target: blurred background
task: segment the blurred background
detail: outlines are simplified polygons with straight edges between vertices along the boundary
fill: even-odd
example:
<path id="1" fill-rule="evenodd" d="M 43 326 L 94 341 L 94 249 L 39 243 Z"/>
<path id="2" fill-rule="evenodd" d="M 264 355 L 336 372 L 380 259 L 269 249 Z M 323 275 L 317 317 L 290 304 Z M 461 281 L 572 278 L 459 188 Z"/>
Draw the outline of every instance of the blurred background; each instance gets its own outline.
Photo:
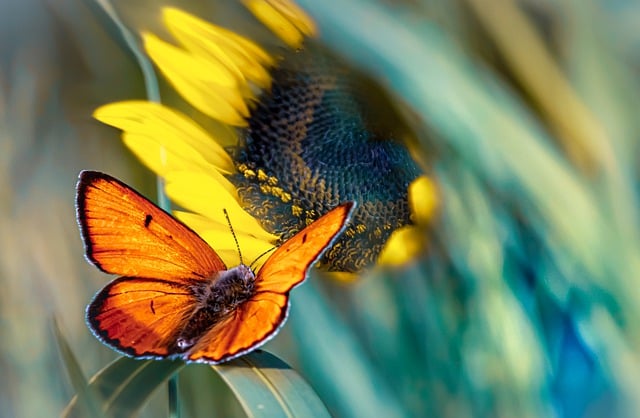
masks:
<path id="1" fill-rule="evenodd" d="M 404 266 L 380 268 L 351 284 L 316 279 L 293 291 L 291 319 L 279 336 L 265 347 L 299 370 L 336 417 L 485 416 L 635 416 L 640 407 L 640 293 L 635 283 L 640 265 L 638 217 L 638 73 L 640 58 L 640 3 L 622 0 L 416 0 L 397 2 L 353 0 L 299 3 L 319 25 L 319 41 L 376 80 L 409 120 L 417 141 L 409 145 L 439 190 L 439 212 L 424 228 L 424 246 L 419 257 Z M 55 317 L 88 377 L 117 356 L 91 336 L 84 323 L 84 308 L 91 296 L 110 279 L 85 262 L 73 207 L 77 174 L 82 169 L 102 170 L 120 178 L 148 196 L 155 196 L 155 179 L 122 146 L 118 132 L 91 119 L 91 112 L 102 103 L 147 96 L 139 68 L 101 4 L 90 0 L 3 0 L 0 4 L 0 379 L 0 417 L 36 417 L 58 415 L 74 393 L 56 346 L 52 325 Z M 188 366 L 181 381 L 188 416 L 228 416 L 242 413 L 223 383 L 204 366 Z M 241 5 L 231 1 L 183 2 L 170 4 L 263 41 L 267 32 Z M 111 2 L 127 28 L 162 32 L 158 9 L 169 2 Z M 166 416 L 166 391 L 158 390 L 141 416 Z"/>

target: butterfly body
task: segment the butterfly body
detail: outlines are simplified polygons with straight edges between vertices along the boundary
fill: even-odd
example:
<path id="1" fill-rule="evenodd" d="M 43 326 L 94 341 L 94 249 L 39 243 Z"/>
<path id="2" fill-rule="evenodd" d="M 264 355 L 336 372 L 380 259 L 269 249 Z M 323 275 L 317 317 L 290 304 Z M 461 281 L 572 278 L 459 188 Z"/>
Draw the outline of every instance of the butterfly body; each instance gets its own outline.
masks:
<path id="1" fill-rule="evenodd" d="M 190 289 L 196 301 L 193 311 L 185 322 L 185 326 L 176 339 L 176 350 L 185 351 L 192 347 L 197 340 L 208 330 L 213 326 L 234 313 L 238 306 L 250 299 L 255 293 L 254 285 L 256 276 L 249 267 L 242 264 L 234 268 L 220 272 L 206 282 L 194 282 Z"/>
<path id="2" fill-rule="evenodd" d="M 305 280 L 308 270 L 343 230 L 355 205 L 351 202 L 337 207 L 307 227 L 276 250 L 256 274 L 244 263 L 229 269 L 215 251 L 191 229 L 115 178 L 99 172 L 84 171 L 80 175 L 77 191 L 77 215 L 87 259 L 103 271 L 121 275 L 98 292 L 87 308 L 87 322 L 94 335 L 107 345 L 119 352 L 136 358 L 175 359 L 216 364 L 237 357 L 262 345 L 276 334 L 287 318 L 290 290 Z"/>
<path id="3" fill-rule="evenodd" d="M 200 305 L 209 307 L 215 310 L 224 312 L 234 308 L 238 305 L 246 300 L 254 294 L 254 287 L 256 276 L 248 266 L 242 264 L 234 268 L 218 272 L 217 276 L 212 278 L 208 283 L 197 282 L 192 286 L 192 290 L 197 298 Z"/>

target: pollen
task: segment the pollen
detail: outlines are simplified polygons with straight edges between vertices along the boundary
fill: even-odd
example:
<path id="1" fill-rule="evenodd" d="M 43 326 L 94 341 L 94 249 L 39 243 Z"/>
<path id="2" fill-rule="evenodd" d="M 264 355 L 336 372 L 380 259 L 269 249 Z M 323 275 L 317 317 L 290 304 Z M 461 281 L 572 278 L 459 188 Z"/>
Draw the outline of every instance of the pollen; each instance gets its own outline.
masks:
<path id="1" fill-rule="evenodd" d="M 282 199 L 282 196 L 284 192 L 282 188 L 274 186 L 272 188 L 271 186 L 271 191 L 274 196 L 279 198 Z"/>
<path id="2" fill-rule="evenodd" d="M 267 180 L 269 177 L 265 172 L 264 170 L 260 169 L 259 169 L 257 173 L 257 177 L 259 181 L 263 182 Z"/>
<path id="3" fill-rule="evenodd" d="M 242 172 L 245 178 L 250 179 L 252 179 L 256 177 L 256 173 L 252 170 L 250 169 L 248 169 Z"/>

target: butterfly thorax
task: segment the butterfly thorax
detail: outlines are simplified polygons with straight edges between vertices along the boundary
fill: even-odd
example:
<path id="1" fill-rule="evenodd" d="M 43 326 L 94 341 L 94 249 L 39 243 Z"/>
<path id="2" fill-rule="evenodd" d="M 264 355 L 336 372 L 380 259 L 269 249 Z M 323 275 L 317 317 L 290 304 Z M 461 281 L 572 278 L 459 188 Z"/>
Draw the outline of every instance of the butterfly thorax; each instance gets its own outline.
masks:
<path id="1" fill-rule="evenodd" d="M 231 310 L 250 297 L 253 293 L 255 280 L 255 276 L 251 269 L 242 264 L 234 268 L 218 272 L 206 282 L 201 282 L 191 288 L 198 301 L 199 307 L 207 307 L 217 311 Z"/>
<path id="2" fill-rule="evenodd" d="M 255 275 L 249 267 L 242 264 L 234 268 L 217 273 L 207 281 L 198 281 L 189 288 L 197 301 L 193 310 L 187 319 L 184 327 L 178 335 L 175 341 L 176 349 L 182 352 L 187 350 L 193 346 L 200 336 L 210 329 L 217 323 L 228 316 L 233 314 L 237 307 L 251 297 L 254 293 Z"/>

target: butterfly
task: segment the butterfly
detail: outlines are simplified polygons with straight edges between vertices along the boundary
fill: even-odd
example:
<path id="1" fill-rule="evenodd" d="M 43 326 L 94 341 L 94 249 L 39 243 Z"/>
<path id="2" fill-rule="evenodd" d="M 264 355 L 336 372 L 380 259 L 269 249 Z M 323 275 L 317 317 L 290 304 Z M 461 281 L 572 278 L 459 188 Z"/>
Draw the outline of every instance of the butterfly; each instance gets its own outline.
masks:
<path id="1" fill-rule="evenodd" d="M 215 364 L 230 360 L 256 349 L 275 335 L 287 319 L 290 290 L 305 280 L 309 270 L 344 229 L 355 207 L 354 201 L 336 207 L 299 232 L 276 249 L 256 274 L 245 264 L 229 269 L 215 251 L 190 228 L 122 182 L 106 174 L 93 171 L 82 171 L 79 176 L 76 201 L 77 217 L 87 260 L 104 272 L 122 276 L 112 281 L 96 294 L 86 309 L 87 324 L 97 338 L 118 352 L 135 358 L 172 359 Z"/>

